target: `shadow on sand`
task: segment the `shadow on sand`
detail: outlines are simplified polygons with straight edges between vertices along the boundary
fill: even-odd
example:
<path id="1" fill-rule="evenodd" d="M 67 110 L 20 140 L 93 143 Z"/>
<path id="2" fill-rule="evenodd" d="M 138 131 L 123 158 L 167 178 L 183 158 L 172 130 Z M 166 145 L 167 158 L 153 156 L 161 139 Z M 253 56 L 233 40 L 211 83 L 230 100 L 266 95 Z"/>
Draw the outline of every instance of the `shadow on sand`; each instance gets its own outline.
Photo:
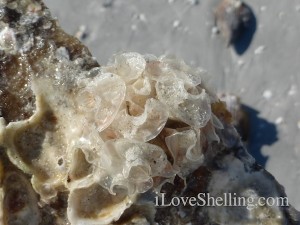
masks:
<path id="1" fill-rule="evenodd" d="M 247 50 L 251 43 L 256 30 L 257 24 L 256 18 L 250 6 L 243 2 L 245 10 L 244 8 L 244 10 L 247 15 L 247 21 L 242 22 L 241 26 L 239 28 L 239 33 L 238 37 L 232 44 L 235 51 L 238 55 L 241 55 Z"/>
<path id="2" fill-rule="evenodd" d="M 250 127 L 249 128 L 248 143 L 247 147 L 250 154 L 256 159 L 257 163 L 264 167 L 265 168 L 266 163 L 269 157 L 262 154 L 262 147 L 266 145 L 271 145 L 275 143 L 278 139 L 277 134 L 277 129 L 275 124 L 271 123 L 265 119 L 260 117 L 259 116 L 259 111 L 256 110 L 248 106 L 244 105 L 242 105 L 242 109 L 247 113 L 249 120 Z"/>

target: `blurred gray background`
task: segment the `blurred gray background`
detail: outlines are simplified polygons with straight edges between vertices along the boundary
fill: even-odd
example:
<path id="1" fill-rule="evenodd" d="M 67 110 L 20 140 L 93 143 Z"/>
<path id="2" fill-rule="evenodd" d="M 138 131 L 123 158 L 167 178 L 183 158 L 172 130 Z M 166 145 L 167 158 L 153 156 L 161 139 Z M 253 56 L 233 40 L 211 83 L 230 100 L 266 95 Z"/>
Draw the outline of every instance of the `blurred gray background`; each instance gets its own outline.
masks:
<path id="1" fill-rule="evenodd" d="M 297 192 L 300 188 L 300 95 L 299 91 L 300 73 L 300 0 L 294 0 L 276 1 L 272 0 L 250 0 L 246 2 L 255 15 L 255 32 L 252 40 L 246 43 L 247 47 L 241 50 L 235 46 L 227 47 L 224 39 L 212 32 L 214 24 L 213 9 L 219 0 L 93 0 L 44 0 L 52 13 L 58 19 L 65 32 L 79 37 L 101 64 L 106 64 L 109 58 L 115 53 L 122 51 L 135 51 L 141 53 L 151 53 L 156 55 L 169 54 L 174 54 L 183 59 L 189 64 L 206 69 L 212 76 L 211 84 L 217 92 L 228 92 L 240 96 L 249 115 L 251 124 L 249 144 L 249 151 L 285 188 L 291 204 L 300 210 L 300 196 Z"/>

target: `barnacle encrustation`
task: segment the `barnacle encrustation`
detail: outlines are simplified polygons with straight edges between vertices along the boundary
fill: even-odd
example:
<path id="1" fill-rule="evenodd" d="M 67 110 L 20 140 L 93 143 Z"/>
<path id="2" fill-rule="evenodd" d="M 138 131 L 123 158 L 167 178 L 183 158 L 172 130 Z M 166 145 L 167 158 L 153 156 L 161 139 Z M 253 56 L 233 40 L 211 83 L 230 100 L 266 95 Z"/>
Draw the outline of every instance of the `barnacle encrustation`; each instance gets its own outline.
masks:
<path id="1" fill-rule="evenodd" d="M 10 171 L 5 174 L 3 182 L 3 193 L 5 193 L 2 204 L 3 210 L 3 219 L 5 224 L 21 224 L 38 225 L 42 221 L 41 214 L 38 207 L 38 198 L 26 176 L 19 171 Z"/>

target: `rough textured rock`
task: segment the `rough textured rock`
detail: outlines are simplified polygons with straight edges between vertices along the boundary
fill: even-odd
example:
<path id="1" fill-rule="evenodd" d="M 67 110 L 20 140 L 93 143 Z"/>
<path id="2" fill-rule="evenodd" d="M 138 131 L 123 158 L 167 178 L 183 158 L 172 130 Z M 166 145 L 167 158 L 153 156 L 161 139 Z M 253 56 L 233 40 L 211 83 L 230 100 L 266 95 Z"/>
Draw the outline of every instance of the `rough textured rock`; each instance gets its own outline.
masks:
<path id="1" fill-rule="evenodd" d="M 39 1 L 18 1 L 1 0 L 0 5 L 0 131 L 1 223 L 9 224 L 171 224 L 299 224 L 300 216 L 292 207 L 264 206 L 249 209 L 249 205 L 238 207 L 217 207 L 184 205 L 165 207 L 155 207 L 155 203 L 165 197 L 168 202 L 175 197 L 197 197 L 199 193 L 208 193 L 215 197 L 221 196 L 225 193 L 234 193 L 238 196 L 251 197 L 256 201 L 260 197 L 285 197 L 284 190 L 269 173 L 262 169 L 247 152 L 232 124 L 231 117 L 225 106 L 205 84 L 206 73 L 200 69 L 192 69 L 182 61 L 171 57 L 142 56 L 136 53 L 126 53 L 115 56 L 107 66 L 100 67 L 83 45 L 76 39 L 64 33 L 58 26 L 43 3 Z"/>

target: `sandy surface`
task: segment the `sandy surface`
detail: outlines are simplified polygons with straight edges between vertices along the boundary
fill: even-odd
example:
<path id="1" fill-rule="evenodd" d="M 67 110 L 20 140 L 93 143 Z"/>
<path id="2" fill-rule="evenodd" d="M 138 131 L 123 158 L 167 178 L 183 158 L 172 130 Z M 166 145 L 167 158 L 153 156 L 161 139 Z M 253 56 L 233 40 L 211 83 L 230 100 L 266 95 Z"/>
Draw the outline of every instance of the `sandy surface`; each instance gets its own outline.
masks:
<path id="1" fill-rule="evenodd" d="M 254 0 L 247 2 L 254 12 L 256 19 L 256 31 L 248 48 L 241 52 L 232 47 L 227 48 L 223 39 L 211 32 L 214 23 L 212 12 L 217 0 L 92 0 L 87 1 L 77 0 L 45 0 L 51 10 L 53 15 L 59 19 L 61 25 L 68 33 L 83 36 L 83 41 L 100 63 L 105 64 L 113 53 L 124 51 L 136 51 L 142 53 L 151 53 L 157 55 L 168 53 L 177 55 L 193 66 L 201 66 L 213 75 L 211 82 L 218 92 L 229 92 L 239 95 L 246 106 L 251 121 L 250 142 L 249 150 L 264 167 L 272 173 L 279 182 L 284 185 L 290 202 L 300 211 L 300 196 L 298 192 L 300 185 L 300 94 L 299 90 L 300 80 L 300 43 L 299 39 L 300 25 L 300 0 L 275 1 L 271 0 Z"/>

